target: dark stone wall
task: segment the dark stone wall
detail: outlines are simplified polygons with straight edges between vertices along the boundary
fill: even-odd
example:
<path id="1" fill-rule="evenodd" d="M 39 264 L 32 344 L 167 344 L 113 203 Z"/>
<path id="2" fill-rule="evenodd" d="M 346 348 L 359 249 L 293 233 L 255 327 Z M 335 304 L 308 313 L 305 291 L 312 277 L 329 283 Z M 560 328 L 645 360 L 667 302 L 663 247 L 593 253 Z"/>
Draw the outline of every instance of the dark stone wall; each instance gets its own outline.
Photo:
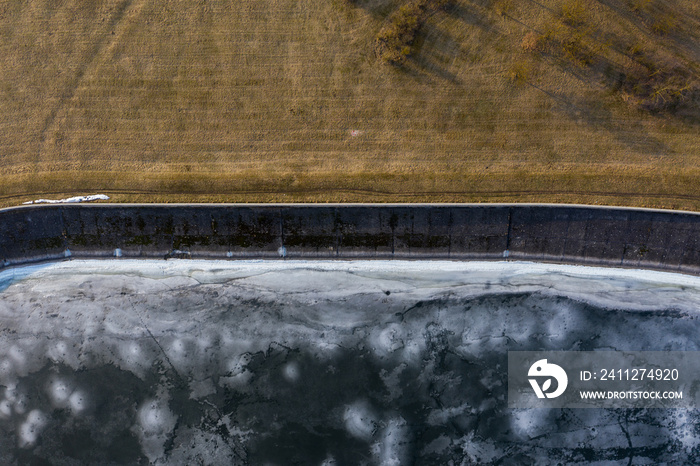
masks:
<path id="1" fill-rule="evenodd" d="M 353 258 L 523 260 L 655 269 L 700 274 L 700 213 L 557 205 L 290 205 L 122 205 L 95 204 L 34 206 L 0 210 L 0 265 L 5 266 L 67 258 L 112 258 L 116 256 L 136 258 L 192 258 L 223 259 L 260 258 L 349 259 Z"/>

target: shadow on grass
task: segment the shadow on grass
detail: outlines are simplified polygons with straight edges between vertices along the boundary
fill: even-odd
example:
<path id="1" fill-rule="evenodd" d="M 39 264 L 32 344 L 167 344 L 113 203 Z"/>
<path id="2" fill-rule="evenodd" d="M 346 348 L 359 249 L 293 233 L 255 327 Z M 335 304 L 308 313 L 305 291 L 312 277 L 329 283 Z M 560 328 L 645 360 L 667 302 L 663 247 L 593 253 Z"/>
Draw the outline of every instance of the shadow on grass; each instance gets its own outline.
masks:
<path id="1" fill-rule="evenodd" d="M 615 118 L 609 106 L 599 100 L 575 100 L 564 94 L 553 92 L 529 82 L 527 84 L 550 97 L 556 104 L 558 110 L 565 114 L 570 119 L 581 122 L 594 129 L 608 133 L 619 143 L 631 150 L 652 155 L 665 155 L 670 153 L 670 148 L 660 140 L 646 133 L 641 123 L 633 119 L 620 120 Z"/>
<path id="2" fill-rule="evenodd" d="M 402 3 L 396 0 L 339 0 L 343 3 L 350 7 L 357 7 L 362 9 L 377 18 L 386 18 Z"/>
<path id="3" fill-rule="evenodd" d="M 431 25 L 425 25 L 421 30 L 414 46 L 414 52 L 409 56 L 406 64 L 400 67 L 411 75 L 412 71 L 416 76 L 427 74 L 440 80 L 455 84 L 460 84 L 456 74 L 449 70 L 450 65 L 462 51 L 460 44 L 450 35 L 439 28 Z"/>
<path id="4" fill-rule="evenodd" d="M 471 10 L 456 2 L 450 2 L 444 9 L 445 13 L 461 21 L 466 25 L 478 27 L 488 31 L 493 31 L 494 29 L 492 24 L 484 18 L 484 16 L 477 11 Z"/>

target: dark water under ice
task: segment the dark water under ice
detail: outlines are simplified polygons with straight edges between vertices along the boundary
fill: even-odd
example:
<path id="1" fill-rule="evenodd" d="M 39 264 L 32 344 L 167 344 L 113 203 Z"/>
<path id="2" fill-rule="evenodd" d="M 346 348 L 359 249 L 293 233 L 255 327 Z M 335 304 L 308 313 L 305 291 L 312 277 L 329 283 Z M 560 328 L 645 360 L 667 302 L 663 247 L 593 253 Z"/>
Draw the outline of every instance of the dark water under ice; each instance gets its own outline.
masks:
<path id="1" fill-rule="evenodd" d="M 678 286 L 667 273 L 647 278 L 597 275 L 579 276 L 565 268 L 541 270 L 534 265 L 519 265 L 520 269 L 473 270 L 460 264 L 422 271 L 414 262 L 407 270 L 343 265 L 265 268 L 265 263 L 230 269 L 208 266 L 140 269 L 136 262 L 117 270 L 92 265 L 80 272 L 68 265 L 44 267 L 9 284 L 0 296 L 0 464 L 557 464 L 700 464 L 700 415 L 689 409 L 547 409 L 515 410 L 507 408 L 507 350 L 697 350 L 700 342 L 697 306 L 700 287 L 688 277 Z"/>

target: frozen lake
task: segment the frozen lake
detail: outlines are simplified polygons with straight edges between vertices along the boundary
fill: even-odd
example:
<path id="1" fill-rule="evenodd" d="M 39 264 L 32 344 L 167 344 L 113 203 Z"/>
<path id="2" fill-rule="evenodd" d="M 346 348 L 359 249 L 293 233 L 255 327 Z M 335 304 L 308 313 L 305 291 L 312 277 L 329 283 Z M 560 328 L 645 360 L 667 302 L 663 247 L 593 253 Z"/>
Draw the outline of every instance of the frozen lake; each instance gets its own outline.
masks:
<path id="1" fill-rule="evenodd" d="M 74 261 L 5 270 L 0 277 L 0 463 L 105 464 L 451 464 L 489 463 L 508 464 L 690 464 L 700 462 L 700 415 L 692 410 L 507 409 L 507 351 L 563 350 L 700 351 L 700 278 L 670 273 L 515 262 L 289 261 Z"/>

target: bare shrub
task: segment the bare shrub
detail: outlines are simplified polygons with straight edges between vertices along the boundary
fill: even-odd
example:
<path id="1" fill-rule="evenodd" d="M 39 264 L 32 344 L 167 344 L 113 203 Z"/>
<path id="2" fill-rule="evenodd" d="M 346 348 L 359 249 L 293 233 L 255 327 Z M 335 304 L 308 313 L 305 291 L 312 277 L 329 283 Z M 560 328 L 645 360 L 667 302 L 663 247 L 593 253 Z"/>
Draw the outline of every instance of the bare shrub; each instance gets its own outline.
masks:
<path id="1" fill-rule="evenodd" d="M 542 36 L 536 33 L 531 31 L 526 34 L 523 38 L 521 44 L 522 49 L 528 52 L 533 52 L 542 51 Z"/>
<path id="2" fill-rule="evenodd" d="M 618 80 L 617 89 L 630 100 L 643 109 L 652 113 L 673 113 L 699 105 L 700 96 L 700 83 L 692 71 L 681 63 L 659 58 L 636 48 L 632 64 L 626 66 Z"/>
<path id="3" fill-rule="evenodd" d="M 652 32 L 659 35 L 665 35 L 680 29 L 680 22 L 676 12 L 665 2 L 660 0 L 627 0 L 627 5 Z"/>
<path id="4" fill-rule="evenodd" d="M 530 76 L 531 72 L 531 67 L 528 63 L 522 62 L 515 62 L 509 69 L 506 74 L 507 79 L 513 84 L 519 85 L 527 82 Z"/>
<path id="5" fill-rule="evenodd" d="M 412 46 L 421 28 L 430 15 L 438 9 L 447 5 L 448 0 L 415 0 L 402 6 L 389 17 L 387 23 L 379 32 L 375 41 L 375 54 L 387 63 L 400 64 L 412 53 Z"/>
<path id="6" fill-rule="evenodd" d="M 583 66 L 588 66 L 592 64 L 595 56 L 594 52 L 584 43 L 582 37 L 576 35 L 574 36 L 569 36 L 565 37 L 560 41 L 565 57 L 577 64 Z"/>
<path id="7" fill-rule="evenodd" d="M 505 17 L 508 13 L 512 7 L 512 0 L 498 0 L 494 6 L 494 11 L 498 16 Z"/>
<path id="8" fill-rule="evenodd" d="M 652 22 L 650 27 L 653 32 L 660 35 L 664 35 L 668 34 L 674 30 L 677 30 L 678 28 L 677 20 L 673 16 L 669 14 L 663 14 L 657 16 Z"/>
<path id="9" fill-rule="evenodd" d="M 570 0 L 563 3 L 560 10 L 560 15 L 564 23 L 576 28 L 584 24 L 587 19 L 586 9 L 580 0 Z"/>
<path id="10" fill-rule="evenodd" d="M 532 31 L 527 33 L 523 38 L 521 42 L 521 48 L 527 52 L 551 53 L 559 42 L 557 39 L 557 32 L 552 29 L 546 29 L 543 34 L 537 33 Z"/>

